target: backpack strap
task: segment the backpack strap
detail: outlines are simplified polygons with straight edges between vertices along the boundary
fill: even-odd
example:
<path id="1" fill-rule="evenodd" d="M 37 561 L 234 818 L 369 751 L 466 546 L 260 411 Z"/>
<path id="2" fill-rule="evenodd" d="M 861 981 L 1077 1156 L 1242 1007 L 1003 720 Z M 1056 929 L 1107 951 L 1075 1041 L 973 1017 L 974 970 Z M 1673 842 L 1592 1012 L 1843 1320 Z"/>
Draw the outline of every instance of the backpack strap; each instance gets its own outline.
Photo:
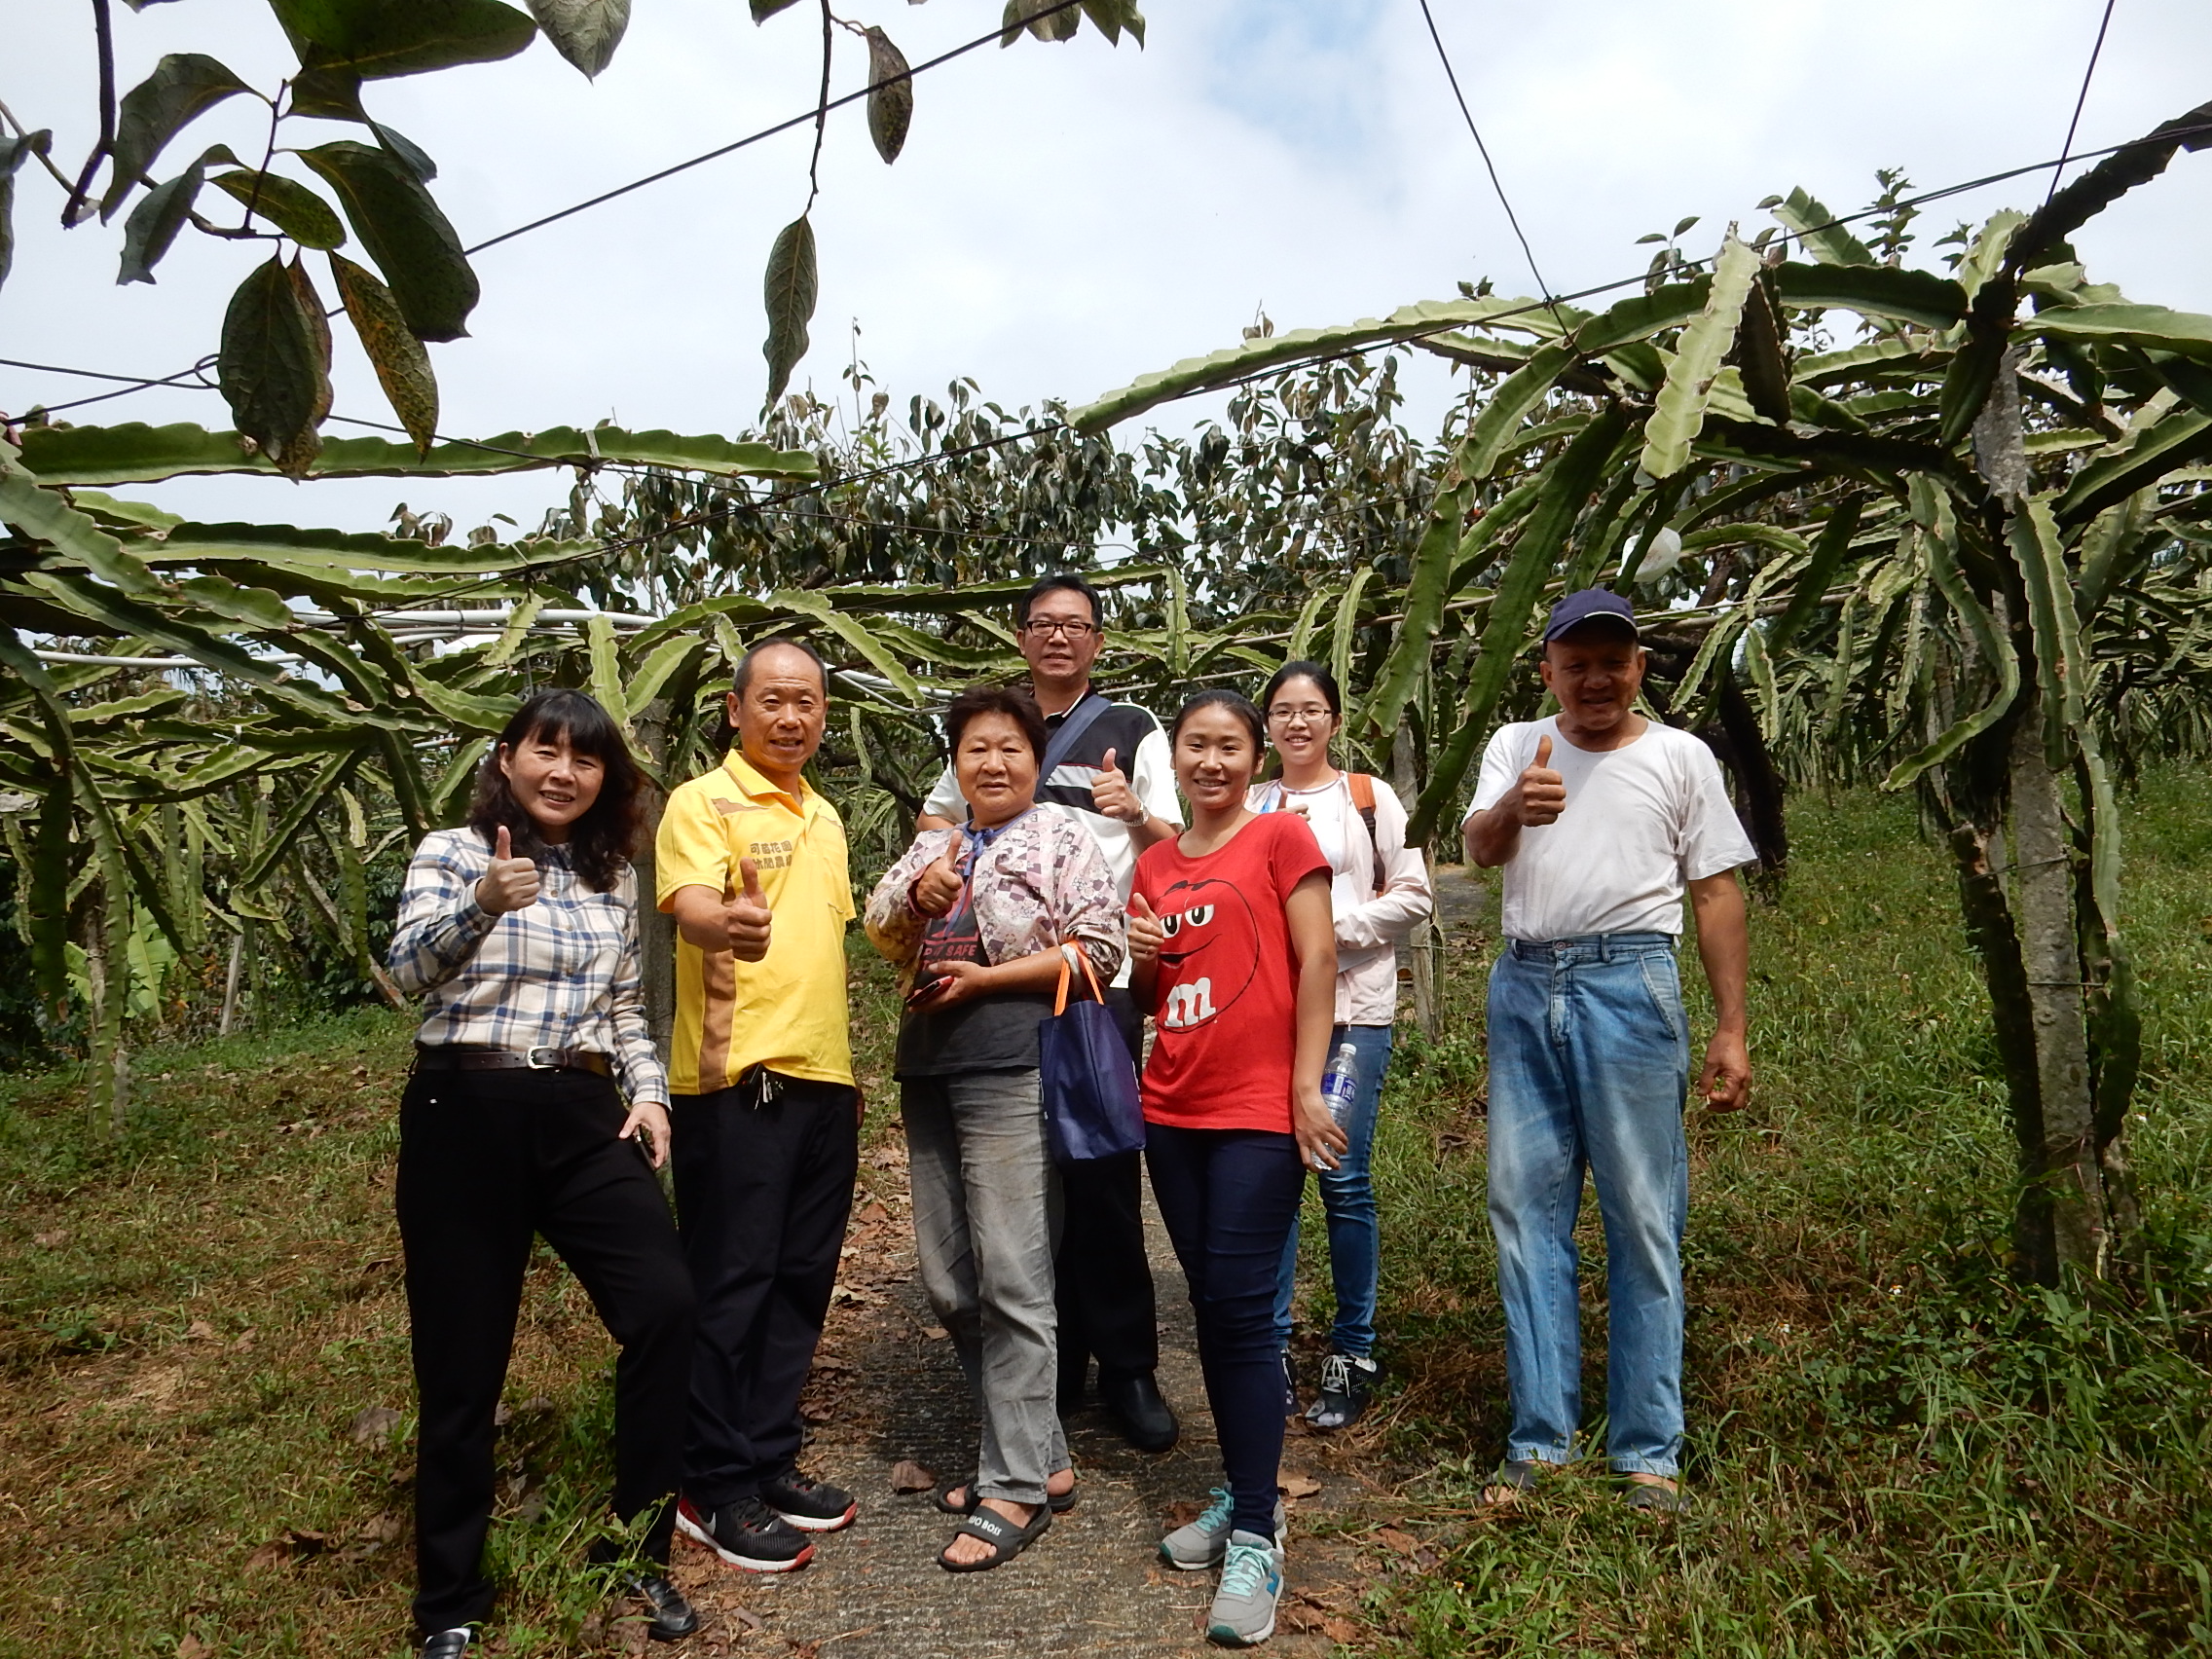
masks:
<path id="1" fill-rule="evenodd" d="M 1377 801 L 1374 777 L 1363 773 L 1347 772 L 1346 776 L 1351 802 L 1367 830 L 1373 857 L 1373 892 L 1379 897 L 1386 890 L 1386 874 L 1380 845 L 1377 818 Z"/>

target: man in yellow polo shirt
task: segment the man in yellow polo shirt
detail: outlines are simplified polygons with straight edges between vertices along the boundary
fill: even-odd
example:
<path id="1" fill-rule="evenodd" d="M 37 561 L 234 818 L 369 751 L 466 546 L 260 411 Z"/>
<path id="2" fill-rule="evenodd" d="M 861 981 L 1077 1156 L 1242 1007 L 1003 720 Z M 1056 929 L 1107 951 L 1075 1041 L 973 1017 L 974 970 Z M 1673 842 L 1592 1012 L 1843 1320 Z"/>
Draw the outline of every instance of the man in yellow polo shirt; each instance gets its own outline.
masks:
<path id="1" fill-rule="evenodd" d="M 853 914 L 844 832 L 836 811 L 803 780 L 802 769 L 821 744 L 827 717 L 826 675 L 819 657 L 799 642 L 778 639 L 756 645 L 738 665 L 726 707 L 739 738 L 721 766 L 672 793 L 656 840 L 658 903 L 678 924 L 677 1014 L 671 1058 L 672 1160 L 681 1234 L 700 1308 L 679 1527 L 733 1566 L 756 1571 L 789 1571 L 812 1559 L 811 1533 L 846 1527 L 857 1510 L 851 1494 L 799 1473 L 794 1462 L 803 1435 L 797 1407 L 833 1289 L 857 1172 L 859 1105 L 850 1057 L 843 934 Z"/>

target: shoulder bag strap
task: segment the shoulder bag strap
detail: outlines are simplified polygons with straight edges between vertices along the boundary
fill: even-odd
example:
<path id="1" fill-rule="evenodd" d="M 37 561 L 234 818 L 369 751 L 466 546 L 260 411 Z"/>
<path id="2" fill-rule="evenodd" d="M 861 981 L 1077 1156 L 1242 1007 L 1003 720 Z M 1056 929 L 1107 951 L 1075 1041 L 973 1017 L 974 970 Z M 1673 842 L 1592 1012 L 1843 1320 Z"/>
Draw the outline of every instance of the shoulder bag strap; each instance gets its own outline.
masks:
<path id="1" fill-rule="evenodd" d="M 1111 700 L 1096 692 L 1088 692 L 1083 700 L 1065 715 L 1059 727 L 1053 732 L 1040 763 L 1039 784 L 1041 788 L 1051 783 L 1053 774 L 1072 751 L 1078 739 L 1112 706 Z M 1127 758 L 1133 763 L 1133 755 Z"/>
<path id="2" fill-rule="evenodd" d="M 1350 772 L 1346 775 L 1351 802 L 1367 830 L 1373 855 L 1373 891 L 1379 898 L 1386 889 L 1386 874 L 1379 839 L 1375 780 L 1369 774 Z"/>

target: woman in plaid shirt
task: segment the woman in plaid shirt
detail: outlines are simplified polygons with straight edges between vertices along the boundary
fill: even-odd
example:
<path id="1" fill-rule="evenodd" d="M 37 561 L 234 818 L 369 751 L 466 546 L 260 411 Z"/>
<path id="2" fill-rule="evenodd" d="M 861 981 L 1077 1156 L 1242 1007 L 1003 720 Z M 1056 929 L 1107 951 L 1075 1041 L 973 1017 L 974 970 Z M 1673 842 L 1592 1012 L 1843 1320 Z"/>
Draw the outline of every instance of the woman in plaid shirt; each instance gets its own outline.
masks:
<path id="1" fill-rule="evenodd" d="M 388 963 L 395 980 L 424 1001 L 415 1066 L 402 1101 L 396 1208 L 405 1253 L 414 1362 L 421 1403 L 417 1490 L 418 1593 L 413 1605 L 426 1659 L 460 1659 L 494 1600 L 480 1561 L 493 1507 L 495 1422 L 534 1233 L 542 1235 L 576 1273 L 618 1344 L 615 1515 L 642 1528 L 643 1567 L 622 1582 L 648 1605 L 652 1636 L 671 1641 L 695 1630 L 698 1619 L 665 1576 L 688 1396 L 693 1293 L 655 1171 L 668 1155 L 667 1083 L 645 1022 L 632 866 L 642 776 L 606 711 L 582 692 L 551 689 L 525 701 L 481 767 L 467 826 L 427 835 L 408 870 Z"/>

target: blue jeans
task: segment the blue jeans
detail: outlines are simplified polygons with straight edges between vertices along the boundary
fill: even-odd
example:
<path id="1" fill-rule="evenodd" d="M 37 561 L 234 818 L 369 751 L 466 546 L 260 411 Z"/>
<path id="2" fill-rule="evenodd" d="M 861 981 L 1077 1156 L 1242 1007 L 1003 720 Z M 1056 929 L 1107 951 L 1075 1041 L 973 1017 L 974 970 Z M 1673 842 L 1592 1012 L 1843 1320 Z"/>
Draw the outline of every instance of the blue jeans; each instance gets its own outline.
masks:
<path id="1" fill-rule="evenodd" d="M 1507 1457 L 1559 1463 L 1570 1458 L 1580 1414 L 1578 1255 L 1572 1238 L 1586 1167 L 1597 1193 L 1606 1242 L 1608 1299 L 1607 1456 L 1614 1471 L 1675 1476 L 1683 1433 L 1680 1386 L 1684 1304 L 1679 1253 L 1687 1207 L 1687 1158 L 1682 1120 L 1690 1051 L 1672 935 L 1641 933 L 1510 943 L 1492 971 L 1489 992 L 1489 1209 L 1497 1250 L 1511 1410 Z"/>
<path id="2" fill-rule="evenodd" d="M 1305 1171 L 1297 1142 L 1290 1134 L 1247 1129 L 1203 1130 L 1148 1123 L 1145 1156 L 1159 1208 L 1190 1288 L 1204 1381 L 1233 1502 L 1234 1529 L 1272 1538 L 1284 1425 L 1279 1366 L 1270 1312 L 1283 1237 L 1298 1210 Z"/>
<path id="3" fill-rule="evenodd" d="M 1346 1129 L 1350 1145 L 1336 1170 L 1319 1173 L 1317 1183 L 1324 1201 L 1336 1311 L 1330 1346 L 1336 1351 L 1362 1358 L 1370 1357 L 1374 1348 L 1380 1256 L 1378 1211 L 1370 1174 L 1370 1160 L 1380 1094 L 1391 1053 L 1392 1030 L 1389 1026 L 1337 1025 L 1330 1040 L 1331 1064 L 1342 1044 L 1351 1043 L 1356 1052 L 1358 1088 Z M 1287 1350 L 1290 1341 L 1300 1226 L 1295 1216 L 1278 1272 L 1274 1317 L 1278 1348 Z"/>

